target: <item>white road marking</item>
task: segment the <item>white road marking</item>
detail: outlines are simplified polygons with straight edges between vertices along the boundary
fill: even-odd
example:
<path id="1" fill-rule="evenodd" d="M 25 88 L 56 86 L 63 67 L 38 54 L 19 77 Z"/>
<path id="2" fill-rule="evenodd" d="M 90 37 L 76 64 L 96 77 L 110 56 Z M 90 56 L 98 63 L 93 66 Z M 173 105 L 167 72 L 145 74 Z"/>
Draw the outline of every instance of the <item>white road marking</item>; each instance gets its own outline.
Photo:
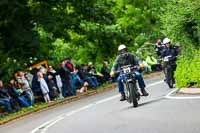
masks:
<path id="1" fill-rule="evenodd" d="M 156 82 L 148 85 L 146 88 L 148 88 L 152 86 L 154 86 L 160 84 L 164 82 L 163 80 Z"/>
<path id="2" fill-rule="evenodd" d="M 111 100 L 116 98 L 120 97 L 119 93 L 118 95 L 113 96 L 99 101 L 95 102 L 95 104 L 100 104 Z"/>
<path id="3" fill-rule="evenodd" d="M 108 101 L 112 100 L 116 98 L 120 97 L 119 93 L 118 95 L 115 95 L 111 97 L 101 100 L 98 101 L 94 103 L 87 105 L 75 110 L 69 112 L 65 114 L 60 115 L 55 118 L 48 121 L 44 123 L 30 132 L 31 133 L 35 133 L 39 131 L 41 132 L 39 133 L 46 133 L 48 129 L 49 128 L 54 125 L 58 122 L 62 120 L 66 117 L 68 117 L 74 114 L 87 109 L 93 107 L 95 105 L 107 102 Z M 159 81 L 148 85 L 147 87 L 155 86 L 155 85 L 163 83 L 163 81 Z"/>
<path id="4" fill-rule="evenodd" d="M 48 125 L 42 129 L 41 133 L 47 133 L 45 132 L 49 129 L 48 128 L 54 125 L 58 122 L 65 118 L 66 117 L 61 116 L 60 117 L 52 122 Z"/>
<path id="5" fill-rule="evenodd" d="M 184 100 L 185 98 L 185 100 L 192 99 L 200 99 L 200 96 L 191 96 L 193 97 L 185 96 L 180 97 L 182 96 L 172 96 L 170 95 L 174 93 L 179 90 L 175 89 L 173 90 L 166 95 L 165 98 L 172 99 L 180 100 Z"/>

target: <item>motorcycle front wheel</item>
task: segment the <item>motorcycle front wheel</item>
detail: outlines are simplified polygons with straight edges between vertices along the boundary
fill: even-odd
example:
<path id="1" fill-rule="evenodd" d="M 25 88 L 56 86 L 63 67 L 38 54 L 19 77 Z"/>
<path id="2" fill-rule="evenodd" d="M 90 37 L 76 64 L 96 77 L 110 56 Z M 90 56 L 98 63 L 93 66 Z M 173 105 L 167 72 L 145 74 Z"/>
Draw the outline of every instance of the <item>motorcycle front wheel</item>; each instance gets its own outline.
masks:
<path id="1" fill-rule="evenodd" d="M 130 93 L 130 97 L 132 101 L 133 105 L 133 107 L 138 107 L 137 93 L 137 91 L 135 90 L 137 90 L 134 85 L 133 83 L 129 83 Z"/>

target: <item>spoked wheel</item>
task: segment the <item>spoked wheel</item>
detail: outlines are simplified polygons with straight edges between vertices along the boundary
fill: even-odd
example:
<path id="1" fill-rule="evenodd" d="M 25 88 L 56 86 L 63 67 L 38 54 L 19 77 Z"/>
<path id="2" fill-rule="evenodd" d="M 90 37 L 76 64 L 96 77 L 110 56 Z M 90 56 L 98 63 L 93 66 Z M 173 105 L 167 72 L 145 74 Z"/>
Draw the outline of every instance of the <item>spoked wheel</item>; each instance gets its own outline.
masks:
<path id="1" fill-rule="evenodd" d="M 138 98 L 137 94 L 138 94 L 134 85 L 132 84 L 134 83 L 129 83 L 130 91 L 130 99 L 131 99 L 133 103 L 133 107 L 138 107 Z"/>

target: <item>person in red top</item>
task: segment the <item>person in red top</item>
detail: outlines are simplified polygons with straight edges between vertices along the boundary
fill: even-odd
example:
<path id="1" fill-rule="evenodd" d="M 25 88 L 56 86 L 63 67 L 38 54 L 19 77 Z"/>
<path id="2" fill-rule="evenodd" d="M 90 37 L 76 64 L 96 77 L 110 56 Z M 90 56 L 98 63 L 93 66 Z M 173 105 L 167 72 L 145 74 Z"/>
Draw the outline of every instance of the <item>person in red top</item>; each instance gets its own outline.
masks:
<path id="1" fill-rule="evenodd" d="M 65 58 L 65 67 L 67 72 L 69 72 L 69 74 L 70 86 L 69 84 L 70 92 L 73 94 L 71 95 L 76 95 L 76 93 L 75 80 L 74 81 L 76 73 L 74 70 L 74 66 L 71 62 L 71 58 L 70 57 L 66 57 L 68 58 Z"/>
<path id="2" fill-rule="evenodd" d="M 74 66 L 71 62 L 71 58 L 69 57 L 68 56 L 65 60 L 65 65 L 69 72 L 74 72 Z"/>

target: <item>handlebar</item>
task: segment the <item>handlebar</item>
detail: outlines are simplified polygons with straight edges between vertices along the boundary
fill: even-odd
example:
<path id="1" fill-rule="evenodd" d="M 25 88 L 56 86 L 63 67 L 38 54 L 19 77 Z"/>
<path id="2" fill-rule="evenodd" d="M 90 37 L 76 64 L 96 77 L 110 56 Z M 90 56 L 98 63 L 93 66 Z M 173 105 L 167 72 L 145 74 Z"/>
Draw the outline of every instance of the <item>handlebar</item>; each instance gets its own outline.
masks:
<path id="1" fill-rule="evenodd" d="M 127 65 L 122 67 L 121 67 L 119 71 L 116 71 L 116 73 L 120 73 L 120 72 L 127 73 L 138 69 L 138 67 L 137 66 Z M 127 72 L 125 72 L 125 71 L 126 71 Z"/>

